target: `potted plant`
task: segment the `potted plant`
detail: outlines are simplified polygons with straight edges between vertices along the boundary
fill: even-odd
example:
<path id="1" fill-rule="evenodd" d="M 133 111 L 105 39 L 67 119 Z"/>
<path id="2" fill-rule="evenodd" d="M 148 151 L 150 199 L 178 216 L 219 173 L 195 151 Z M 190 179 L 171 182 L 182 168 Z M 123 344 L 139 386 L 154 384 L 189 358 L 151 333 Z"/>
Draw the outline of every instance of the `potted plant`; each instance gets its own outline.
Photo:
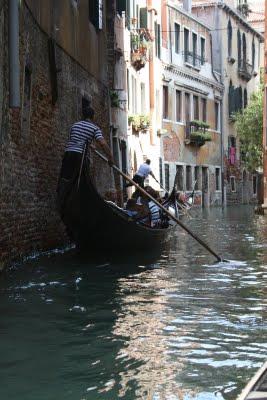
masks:
<path id="1" fill-rule="evenodd" d="M 113 90 L 111 90 L 110 93 L 110 97 L 111 107 L 117 107 L 117 109 L 120 105 L 119 96 L 117 92 Z"/>
<path id="2" fill-rule="evenodd" d="M 149 115 L 140 115 L 140 128 L 144 130 L 147 130 L 148 129 L 150 124 L 150 120 Z"/>

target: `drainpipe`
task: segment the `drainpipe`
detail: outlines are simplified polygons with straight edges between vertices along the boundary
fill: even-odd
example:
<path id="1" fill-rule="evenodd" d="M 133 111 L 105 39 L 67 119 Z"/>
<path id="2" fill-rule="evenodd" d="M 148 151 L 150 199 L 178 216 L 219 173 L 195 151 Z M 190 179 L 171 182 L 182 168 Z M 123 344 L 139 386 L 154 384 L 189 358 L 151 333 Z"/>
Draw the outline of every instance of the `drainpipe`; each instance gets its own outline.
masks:
<path id="1" fill-rule="evenodd" d="M 9 104 L 10 108 L 20 108 L 20 73 L 19 50 L 19 0 L 9 0 L 8 26 L 9 40 Z"/>

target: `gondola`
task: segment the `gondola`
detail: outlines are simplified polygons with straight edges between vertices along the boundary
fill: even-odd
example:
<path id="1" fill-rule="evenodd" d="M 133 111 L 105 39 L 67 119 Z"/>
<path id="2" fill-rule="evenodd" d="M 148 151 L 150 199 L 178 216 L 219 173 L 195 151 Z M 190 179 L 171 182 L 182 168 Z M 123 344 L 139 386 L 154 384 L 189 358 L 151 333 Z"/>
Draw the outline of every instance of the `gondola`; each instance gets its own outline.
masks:
<path id="1" fill-rule="evenodd" d="M 117 251 L 147 250 L 155 248 L 163 247 L 169 236 L 170 232 L 174 229 L 174 225 L 166 223 L 164 227 L 158 228 L 152 228 L 137 222 L 126 215 L 124 211 L 118 207 L 113 203 L 105 201 L 97 191 L 91 179 L 89 171 L 87 166 L 83 171 L 80 177 L 75 179 L 71 182 L 66 182 L 59 184 L 58 197 L 58 207 L 62 220 L 66 227 L 69 237 L 76 245 L 78 249 L 92 251 L 98 249 L 119 252 Z M 171 195 L 168 201 L 171 202 Z"/>
<path id="2" fill-rule="evenodd" d="M 256 373 L 254 376 L 248 383 L 238 398 L 238 400 L 266 400 L 267 398 L 267 362 L 265 362 L 262 366 Z"/>

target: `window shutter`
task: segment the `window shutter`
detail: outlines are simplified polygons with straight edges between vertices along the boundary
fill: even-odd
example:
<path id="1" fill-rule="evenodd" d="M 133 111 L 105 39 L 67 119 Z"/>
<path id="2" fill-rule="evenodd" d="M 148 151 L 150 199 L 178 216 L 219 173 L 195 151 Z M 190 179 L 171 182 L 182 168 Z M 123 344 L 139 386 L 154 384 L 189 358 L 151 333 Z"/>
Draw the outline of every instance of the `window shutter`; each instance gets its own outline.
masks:
<path id="1" fill-rule="evenodd" d="M 99 29 L 99 19 L 100 15 L 99 10 L 100 12 L 100 7 L 99 0 L 89 0 L 89 19 L 95 27 L 97 29 Z"/>
<path id="2" fill-rule="evenodd" d="M 124 12 L 126 13 L 126 0 L 117 0 L 117 13 L 121 15 L 123 11 Z"/>
<path id="3" fill-rule="evenodd" d="M 140 8 L 140 28 L 147 28 L 147 9 L 146 7 L 144 8 Z"/>

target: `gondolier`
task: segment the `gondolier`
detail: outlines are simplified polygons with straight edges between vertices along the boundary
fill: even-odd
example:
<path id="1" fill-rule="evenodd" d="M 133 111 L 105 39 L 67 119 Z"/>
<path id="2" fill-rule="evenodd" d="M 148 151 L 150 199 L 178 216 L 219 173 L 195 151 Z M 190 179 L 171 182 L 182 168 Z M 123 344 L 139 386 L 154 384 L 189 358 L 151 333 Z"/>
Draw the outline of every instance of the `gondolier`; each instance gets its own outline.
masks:
<path id="1" fill-rule="evenodd" d="M 144 162 L 146 163 L 141 164 L 138 170 L 135 174 L 133 178 L 133 181 L 143 188 L 144 188 L 144 182 L 147 177 L 150 174 L 156 181 L 156 179 L 151 169 L 150 165 L 151 161 L 148 159 Z M 128 187 L 133 185 L 130 183 L 129 182 L 126 186 Z"/>
<path id="2" fill-rule="evenodd" d="M 109 161 L 109 163 L 114 164 L 114 160 L 109 147 L 106 141 L 103 136 L 101 129 L 93 122 L 94 116 L 94 111 L 90 106 L 83 108 L 83 119 L 73 124 L 70 130 L 69 138 L 66 146 L 65 151 L 62 162 L 60 177 L 61 178 L 68 180 L 72 179 L 78 172 L 80 168 L 82 157 L 83 152 L 87 142 L 89 147 L 94 139 L 100 147 L 103 152 L 107 157 Z"/>

